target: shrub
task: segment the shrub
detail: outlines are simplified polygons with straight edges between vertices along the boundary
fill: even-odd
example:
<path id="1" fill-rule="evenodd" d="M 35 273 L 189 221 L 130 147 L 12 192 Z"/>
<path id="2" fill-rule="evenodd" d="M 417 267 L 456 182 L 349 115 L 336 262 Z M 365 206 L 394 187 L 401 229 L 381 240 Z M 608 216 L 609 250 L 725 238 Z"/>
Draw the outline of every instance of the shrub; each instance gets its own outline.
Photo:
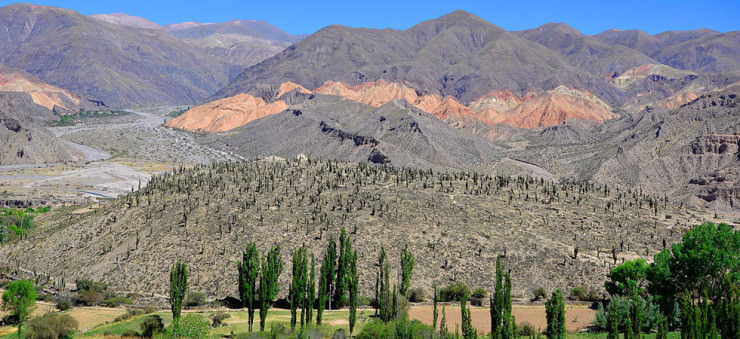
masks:
<path id="1" fill-rule="evenodd" d="M 332 338 L 333 339 L 345 339 L 349 337 L 345 330 L 341 328 L 339 328 L 333 333 Z"/>
<path id="2" fill-rule="evenodd" d="M 128 309 L 127 312 L 119 316 L 114 319 L 114 322 L 118 322 L 127 320 L 135 316 L 136 316 L 144 314 L 145 313 L 141 310 L 135 309 Z"/>
<path id="3" fill-rule="evenodd" d="M 547 291 L 542 287 L 537 287 L 532 291 L 533 295 L 533 300 L 538 301 L 536 300 L 540 300 L 546 298 L 547 294 Z"/>
<path id="4" fill-rule="evenodd" d="M 206 298 L 204 293 L 197 292 L 193 292 L 188 294 L 184 302 L 186 307 L 197 307 L 205 304 L 206 302 Z"/>
<path id="5" fill-rule="evenodd" d="M 371 306 L 373 301 L 368 297 L 364 296 L 359 296 L 358 299 L 358 306 Z"/>
<path id="6" fill-rule="evenodd" d="M 142 310 L 144 314 L 148 314 L 153 313 L 157 311 L 157 308 L 155 307 L 150 305 L 146 305 Z"/>
<path id="7" fill-rule="evenodd" d="M 381 319 L 376 319 L 367 323 L 359 334 L 355 338 L 359 339 L 390 338 L 394 338 L 399 337 L 397 330 L 400 328 L 403 329 L 414 338 L 431 338 L 433 333 L 433 329 L 417 320 L 410 321 L 407 317 L 402 317 L 402 318 L 394 320 L 386 324 Z"/>
<path id="8" fill-rule="evenodd" d="M 229 318 L 232 316 L 231 315 L 227 313 L 222 311 L 217 311 L 219 312 L 214 313 L 211 318 L 212 320 L 212 327 L 219 327 L 227 325 L 223 323 L 224 320 Z"/>
<path id="9" fill-rule="evenodd" d="M 62 294 L 58 294 L 55 298 L 56 308 L 60 310 L 61 311 L 65 311 L 71 309 L 73 306 L 73 301 L 71 297 L 67 295 Z"/>
<path id="10" fill-rule="evenodd" d="M 184 316 L 177 318 L 173 322 L 172 326 L 169 327 L 165 336 L 167 338 L 205 338 L 209 331 L 210 325 L 203 317 L 197 314 L 190 313 Z"/>
<path id="11" fill-rule="evenodd" d="M 61 314 L 47 313 L 45 315 L 31 319 L 28 323 L 28 329 L 26 333 L 26 338 L 35 339 L 60 338 L 71 338 L 73 334 L 77 331 L 78 326 L 78 322 L 68 314 Z"/>
<path id="12" fill-rule="evenodd" d="M 538 333 L 533 324 L 530 323 L 525 321 L 519 324 L 518 327 L 519 336 L 532 337 L 537 335 Z"/>
<path id="13" fill-rule="evenodd" d="M 141 336 L 145 338 L 150 338 L 156 333 L 162 332 L 164 328 L 164 324 L 162 318 L 158 315 L 148 315 L 140 325 L 141 331 Z"/>
<path id="14" fill-rule="evenodd" d="M 140 335 L 134 330 L 129 329 L 129 330 L 124 331 L 121 336 L 122 337 L 137 337 Z"/>
<path id="15" fill-rule="evenodd" d="M 100 304 L 105 300 L 102 292 L 98 291 L 85 290 L 87 291 L 82 291 L 78 293 L 78 299 L 80 303 L 89 306 L 96 306 Z"/>
<path id="16" fill-rule="evenodd" d="M 132 304 L 132 300 L 126 297 L 115 297 L 105 300 L 104 305 L 108 307 L 118 307 L 122 305 L 127 305 Z"/>
<path id="17" fill-rule="evenodd" d="M 479 287 L 473 290 L 471 296 L 475 298 L 486 298 L 487 296 L 487 291 L 484 289 Z"/>
<path id="18" fill-rule="evenodd" d="M 440 300 L 444 302 L 455 301 L 459 301 L 463 295 L 469 295 L 470 293 L 469 288 L 465 285 L 461 283 L 454 283 L 440 290 Z"/>
<path id="19" fill-rule="evenodd" d="M 569 299 L 573 300 L 582 301 L 595 301 L 599 299 L 599 297 L 594 289 L 587 290 L 582 287 L 574 287 L 570 292 Z"/>
<path id="20" fill-rule="evenodd" d="M 425 293 L 423 289 L 421 288 L 413 288 L 408 291 L 408 298 L 410 302 L 421 302 L 425 301 Z"/>

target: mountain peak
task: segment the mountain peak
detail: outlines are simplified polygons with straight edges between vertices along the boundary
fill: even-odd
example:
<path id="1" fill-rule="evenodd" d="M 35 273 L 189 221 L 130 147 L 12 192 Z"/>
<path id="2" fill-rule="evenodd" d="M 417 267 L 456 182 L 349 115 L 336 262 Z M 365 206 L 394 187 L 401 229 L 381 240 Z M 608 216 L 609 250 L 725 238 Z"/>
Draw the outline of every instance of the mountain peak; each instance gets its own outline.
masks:
<path id="1" fill-rule="evenodd" d="M 137 28 L 152 29 L 160 29 L 161 26 L 142 17 L 134 16 L 124 13 L 112 13 L 110 14 L 101 14 L 89 15 L 91 18 L 102 21 L 118 25 Z"/>
<path id="2" fill-rule="evenodd" d="M 582 36 L 585 35 L 571 26 L 565 23 L 547 23 L 535 29 L 541 31 L 546 31 L 557 32 L 563 34 L 570 34 L 578 36 Z"/>
<path id="3" fill-rule="evenodd" d="M 459 9 L 438 18 L 425 21 L 414 26 L 409 30 L 418 30 L 427 27 L 434 27 L 438 31 L 448 28 L 459 26 L 473 27 L 478 26 L 494 30 L 503 31 L 503 29 L 471 13 Z"/>

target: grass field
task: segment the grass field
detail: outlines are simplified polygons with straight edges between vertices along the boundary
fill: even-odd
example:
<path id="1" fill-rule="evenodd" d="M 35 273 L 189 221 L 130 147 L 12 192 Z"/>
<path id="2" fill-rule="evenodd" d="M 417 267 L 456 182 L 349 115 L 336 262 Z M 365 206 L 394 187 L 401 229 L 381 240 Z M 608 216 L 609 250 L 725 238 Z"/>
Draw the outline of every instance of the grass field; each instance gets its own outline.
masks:
<path id="1" fill-rule="evenodd" d="M 75 338 L 108 338 L 121 336 L 125 331 L 140 331 L 140 324 L 147 315 L 136 316 L 121 322 L 112 322 L 115 318 L 126 312 L 124 308 L 78 307 L 66 312 L 78 321 L 80 330 Z M 569 333 L 568 338 L 606 338 L 606 334 L 574 334 L 580 329 L 588 325 L 596 312 L 582 305 L 566 305 L 566 319 Z M 210 335 L 218 338 L 229 335 L 248 332 L 248 312 L 244 310 L 223 310 L 231 316 L 224 321 L 225 326 L 211 329 Z M 543 329 L 546 327 L 544 307 L 540 305 L 514 305 L 513 312 L 519 324 L 525 321 Z M 323 337 L 330 338 L 335 331 L 341 328 L 348 332 L 348 310 L 324 311 L 324 320 L 320 330 Z M 482 336 L 488 333 L 490 322 L 488 308 L 472 307 L 471 312 L 474 325 Z M 272 309 L 269 314 L 266 329 L 269 333 L 271 324 L 276 323 L 283 324 L 285 328 L 289 328 L 291 311 L 282 309 Z M 430 325 L 432 321 L 432 307 L 428 305 L 413 306 L 409 311 L 409 317 Z M 449 305 L 445 307 L 448 327 L 453 331 L 460 322 L 459 306 Z M 359 333 L 367 322 L 371 320 L 375 310 L 369 309 L 359 309 L 357 317 L 357 321 L 354 333 Z M 15 338 L 16 327 L 0 327 L 0 338 Z M 154 312 L 162 318 L 167 327 L 172 323 L 172 314 L 168 311 Z M 209 321 L 215 310 L 197 310 L 184 312 L 200 314 Z M 34 317 L 50 311 L 50 306 L 45 303 L 39 305 L 34 313 Z M 255 313 L 254 330 L 259 331 L 259 315 Z M 669 338 L 680 338 L 680 333 L 670 333 Z M 653 334 L 644 336 L 644 338 L 654 338 Z"/>

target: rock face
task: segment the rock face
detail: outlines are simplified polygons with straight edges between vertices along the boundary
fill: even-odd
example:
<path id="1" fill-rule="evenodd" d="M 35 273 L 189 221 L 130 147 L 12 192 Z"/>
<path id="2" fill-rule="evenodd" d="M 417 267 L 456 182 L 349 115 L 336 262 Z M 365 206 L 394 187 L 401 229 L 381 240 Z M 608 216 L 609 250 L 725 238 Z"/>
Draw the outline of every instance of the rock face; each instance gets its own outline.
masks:
<path id="1" fill-rule="evenodd" d="M 42 118 L 50 116 L 51 112 L 42 106 L 35 104 L 30 94 L 18 92 L 0 92 L 0 146 L 0 165 L 32 164 L 40 163 L 84 160 L 84 155 L 56 137 L 39 124 Z"/>
<path id="2" fill-rule="evenodd" d="M 489 124 L 503 123 L 522 128 L 531 128 L 555 126 L 569 119 L 580 119 L 600 123 L 618 117 L 607 104 L 592 94 L 561 86 L 555 89 L 536 96 L 522 99 L 511 99 L 511 101 L 522 101 L 519 104 L 503 112 L 497 112 L 490 108 L 485 108 L 480 111 L 481 120 Z"/>
<path id="3" fill-rule="evenodd" d="M 33 103 L 44 107 L 50 110 L 65 111 L 70 112 L 75 111 L 81 106 L 81 101 L 79 97 L 73 94 L 68 91 L 46 83 L 32 75 L 22 71 L 16 70 L 11 70 L 0 66 L 0 92 L 12 92 L 27 93 L 31 96 Z"/>
<path id="4" fill-rule="evenodd" d="M 167 122 L 166 126 L 174 128 L 210 132 L 220 132 L 227 131 L 246 124 L 251 121 L 261 118 L 265 116 L 283 111 L 289 107 L 284 101 L 276 101 L 271 103 L 267 103 L 261 98 L 252 96 L 248 94 L 240 94 L 235 96 L 210 102 L 193 108 L 186 113 L 178 117 Z"/>
<path id="5" fill-rule="evenodd" d="M 533 128 L 557 125 L 568 119 L 579 119 L 600 123 L 617 117 L 605 103 L 590 93 L 569 89 L 563 86 L 539 95 L 533 93 L 522 97 L 517 97 L 509 91 L 494 91 L 466 106 L 451 96 L 444 97 L 434 94 L 424 94 L 405 85 L 380 80 L 355 86 L 349 86 L 341 82 L 330 81 L 312 91 L 292 82 L 280 84 L 277 89 L 270 89 L 260 92 L 270 100 L 274 100 L 271 105 L 248 94 L 240 94 L 195 107 L 176 119 L 168 122 L 167 126 L 176 128 L 212 132 L 221 132 L 236 128 L 258 118 L 279 112 L 288 107 L 282 97 L 289 92 L 310 93 L 336 96 L 375 107 L 379 107 L 395 100 L 403 100 L 443 121 L 453 124 L 481 122 L 490 125 L 503 123 L 521 128 Z"/>

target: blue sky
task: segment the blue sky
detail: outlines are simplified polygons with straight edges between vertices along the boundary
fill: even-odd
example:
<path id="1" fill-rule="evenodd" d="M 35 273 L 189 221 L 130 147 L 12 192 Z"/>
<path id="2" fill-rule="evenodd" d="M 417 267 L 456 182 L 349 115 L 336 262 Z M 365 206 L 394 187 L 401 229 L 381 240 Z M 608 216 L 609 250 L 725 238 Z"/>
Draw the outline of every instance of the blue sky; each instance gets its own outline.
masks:
<path id="1" fill-rule="evenodd" d="M 356 27 L 405 29 L 419 22 L 441 16 L 457 9 L 462 9 L 477 15 L 507 30 L 519 30 L 533 28 L 549 22 L 564 22 L 587 34 L 595 34 L 611 28 L 626 29 L 640 29 L 653 34 L 669 30 L 682 30 L 708 28 L 724 32 L 740 30 L 740 0 L 671 0 L 573 0 L 501 1 L 497 0 L 479 1 L 429 0 L 425 1 L 379 0 L 306 1 L 232 0 L 181 1 L 167 0 L 30 0 L 36 4 L 71 8 L 83 14 L 91 14 L 121 12 L 144 17 L 161 25 L 183 21 L 218 22 L 236 19 L 267 21 L 293 34 L 310 33 L 330 24 L 339 24 Z M 0 0 L 0 6 L 17 2 Z"/>

